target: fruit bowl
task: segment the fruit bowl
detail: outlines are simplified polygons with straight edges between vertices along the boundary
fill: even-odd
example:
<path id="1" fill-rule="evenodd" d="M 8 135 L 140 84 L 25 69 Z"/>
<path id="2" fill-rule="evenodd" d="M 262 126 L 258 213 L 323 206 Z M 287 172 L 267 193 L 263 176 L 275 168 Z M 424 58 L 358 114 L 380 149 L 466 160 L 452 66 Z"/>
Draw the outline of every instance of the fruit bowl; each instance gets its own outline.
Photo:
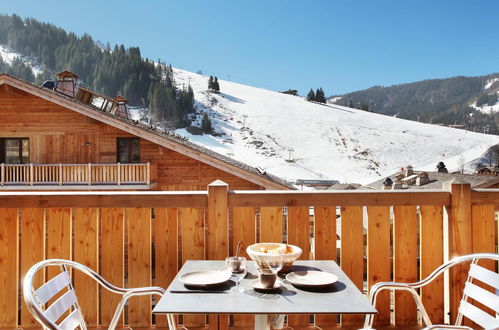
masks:
<path id="1" fill-rule="evenodd" d="M 278 273 L 286 273 L 290 271 L 294 261 L 299 258 L 302 253 L 302 249 L 298 246 L 280 243 L 257 243 L 247 247 L 246 251 L 250 258 L 256 262 L 261 269 L 269 268 L 267 262 L 272 262 L 272 255 L 276 255 L 275 256 L 276 261 L 279 257 L 279 251 L 283 252 L 284 259 L 284 263 L 283 267 Z"/>

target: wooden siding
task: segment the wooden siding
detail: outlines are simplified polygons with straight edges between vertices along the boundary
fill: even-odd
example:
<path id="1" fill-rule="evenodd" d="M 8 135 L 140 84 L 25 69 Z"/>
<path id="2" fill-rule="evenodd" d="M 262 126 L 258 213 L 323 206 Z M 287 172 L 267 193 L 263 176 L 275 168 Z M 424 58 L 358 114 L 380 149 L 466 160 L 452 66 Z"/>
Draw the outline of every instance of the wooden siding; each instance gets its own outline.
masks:
<path id="1" fill-rule="evenodd" d="M 133 137 L 133 135 L 23 91 L 3 84 L 0 88 L 0 137 L 28 137 L 30 142 L 30 162 L 40 164 L 54 164 L 115 163 L 117 159 L 116 154 L 117 150 L 116 141 L 118 137 Z M 153 167 L 151 180 L 158 183 L 156 190 L 204 190 L 208 184 L 219 178 L 229 184 L 232 189 L 254 190 L 263 188 L 253 183 L 172 150 L 140 138 L 140 154 L 141 162 L 151 162 Z"/>

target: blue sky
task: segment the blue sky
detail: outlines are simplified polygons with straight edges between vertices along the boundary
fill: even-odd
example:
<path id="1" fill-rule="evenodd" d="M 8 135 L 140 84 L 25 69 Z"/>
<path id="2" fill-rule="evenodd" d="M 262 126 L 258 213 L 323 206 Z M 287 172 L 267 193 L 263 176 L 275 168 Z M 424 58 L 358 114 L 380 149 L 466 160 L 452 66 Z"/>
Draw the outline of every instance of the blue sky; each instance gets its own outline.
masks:
<path id="1" fill-rule="evenodd" d="M 26 0 L 0 0 L 0 13 L 10 14 L 15 13 L 23 17 L 32 17 L 80 34 L 87 32 L 97 40 L 140 47 L 143 56 L 152 59 L 160 58 L 176 67 L 216 75 L 220 78 L 274 90 L 298 89 L 303 96 L 311 88 L 323 87 L 327 95 L 339 94 L 379 85 L 383 86 L 426 79 L 465 75 L 481 75 L 499 71 L 499 27 L 498 22 L 499 0 L 420 0 L 409 1 L 391 0 L 363 1 L 303 0 L 299 1 L 255 0 L 248 1 L 220 0 L 180 0 L 176 1 L 144 0 L 140 1 L 88 0 L 77 2 Z"/>

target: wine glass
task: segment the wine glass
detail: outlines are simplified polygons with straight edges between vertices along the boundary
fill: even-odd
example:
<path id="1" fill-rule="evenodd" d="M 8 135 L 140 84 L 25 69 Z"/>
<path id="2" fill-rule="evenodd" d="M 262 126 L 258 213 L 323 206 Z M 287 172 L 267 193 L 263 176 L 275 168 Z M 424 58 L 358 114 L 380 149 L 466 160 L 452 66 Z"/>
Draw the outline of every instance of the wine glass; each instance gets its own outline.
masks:
<path id="1" fill-rule="evenodd" d="M 284 264 L 284 253 L 285 252 L 280 249 L 277 249 L 271 252 L 274 252 L 269 254 L 264 258 L 269 269 L 276 274 L 283 268 Z"/>
<path id="2" fill-rule="evenodd" d="M 232 256 L 234 257 L 227 257 L 226 260 L 226 265 L 227 271 L 231 273 L 231 276 L 235 278 L 236 284 L 236 286 L 231 290 L 235 291 L 240 292 L 244 290 L 244 288 L 240 288 L 239 283 L 240 285 L 240 280 L 244 278 L 246 276 L 247 270 L 247 265 L 246 258 L 244 257 L 238 257 Z"/>

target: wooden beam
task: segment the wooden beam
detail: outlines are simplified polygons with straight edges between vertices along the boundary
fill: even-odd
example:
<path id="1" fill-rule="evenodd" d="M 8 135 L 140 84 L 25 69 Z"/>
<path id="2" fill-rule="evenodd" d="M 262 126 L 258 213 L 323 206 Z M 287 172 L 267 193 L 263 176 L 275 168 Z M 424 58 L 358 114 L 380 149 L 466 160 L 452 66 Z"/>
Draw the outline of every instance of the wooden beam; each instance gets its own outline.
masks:
<path id="1" fill-rule="evenodd" d="M 390 206 L 394 205 L 401 206 L 432 205 L 449 205 L 450 201 L 450 194 L 448 191 L 438 190 L 414 191 L 358 191 L 352 191 L 304 192 L 298 191 L 231 191 L 229 194 L 229 207 L 256 207 L 279 206 L 329 206 L 333 205 L 352 206 Z"/>
<path id="2" fill-rule="evenodd" d="M 471 204 L 474 205 L 498 205 L 499 203 L 499 189 L 472 189 L 471 194 Z"/>
<path id="3" fill-rule="evenodd" d="M 177 192 L 156 191 L 152 192 L 49 192 L 0 192 L 0 206 L 19 207 L 63 207 L 72 207 L 76 206 L 85 208 L 88 207 L 142 207 L 146 208 L 157 207 L 190 207 L 203 208 L 207 207 L 207 193 L 202 191 L 198 192 Z"/>

